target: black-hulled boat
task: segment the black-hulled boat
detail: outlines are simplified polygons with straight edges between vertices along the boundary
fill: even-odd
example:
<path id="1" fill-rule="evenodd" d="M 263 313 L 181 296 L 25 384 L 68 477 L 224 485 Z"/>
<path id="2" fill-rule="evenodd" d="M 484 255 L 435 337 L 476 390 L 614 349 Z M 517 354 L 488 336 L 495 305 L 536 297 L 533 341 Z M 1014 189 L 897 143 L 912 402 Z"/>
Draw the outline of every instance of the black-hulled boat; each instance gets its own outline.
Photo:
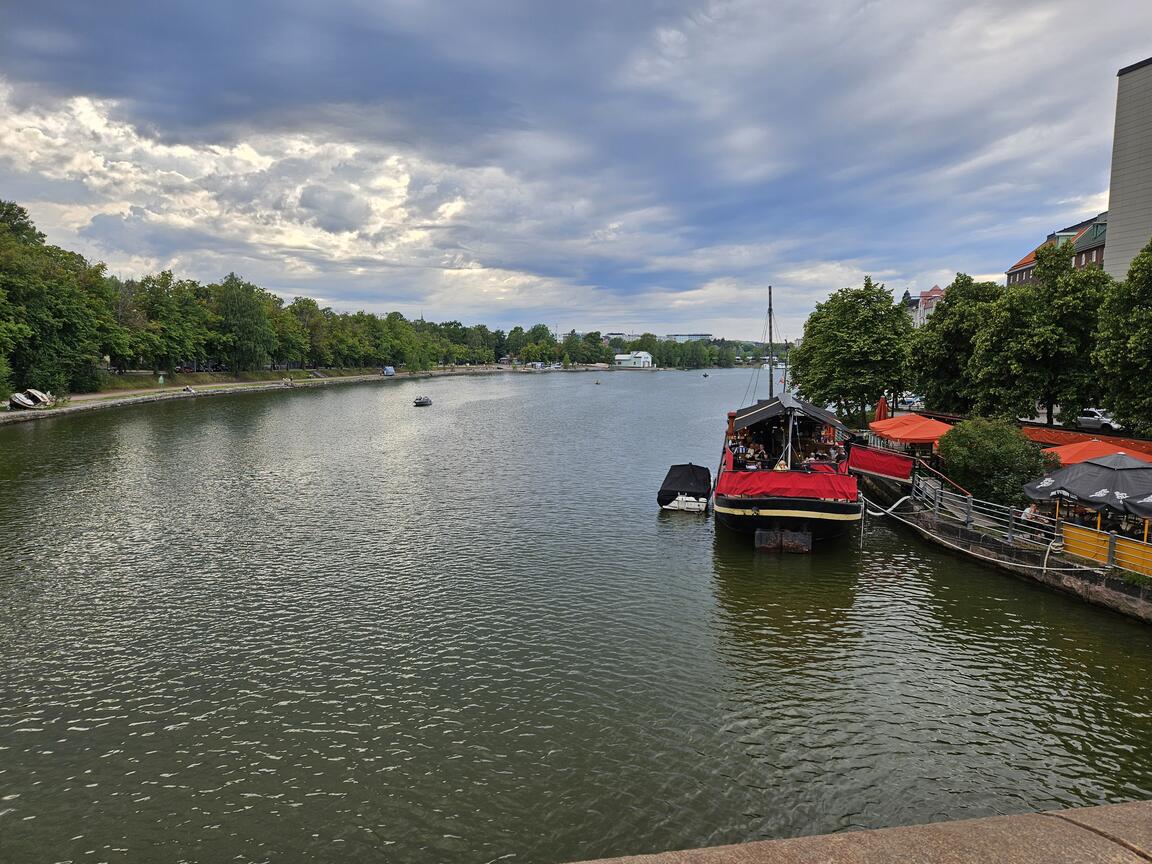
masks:
<path id="1" fill-rule="evenodd" d="M 662 484 L 657 496 L 657 502 L 662 509 L 701 512 L 706 511 L 711 491 L 711 473 L 707 468 L 689 463 L 671 466 Z"/>
<path id="2" fill-rule="evenodd" d="M 813 542 L 838 537 L 862 518 L 862 503 L 855 477 L 848 475 L 840 446 L 851 437 L 851 432 L 830 413 L 787 393 L 729 413 L 724 448 L 713 497 L 713 509 L 718 523 L 732 530 L 757 534 L 757 546 L 779 546 L 797 551 L 807 551 Z"/>
<path id="3" fill-rule="evenodd" d="M 420 396 L 415 399 L 413 403 L 415 407 L 427 407 L 432 405 L 432 401 L 430 397 L 426 396 Z"/>

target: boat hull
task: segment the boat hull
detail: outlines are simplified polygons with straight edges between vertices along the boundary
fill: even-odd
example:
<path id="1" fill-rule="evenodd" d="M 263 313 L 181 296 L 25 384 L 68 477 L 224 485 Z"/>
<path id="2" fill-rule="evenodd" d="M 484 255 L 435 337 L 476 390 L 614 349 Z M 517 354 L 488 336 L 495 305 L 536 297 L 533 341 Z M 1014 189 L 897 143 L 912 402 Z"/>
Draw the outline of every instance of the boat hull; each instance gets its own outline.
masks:
<path id="1" fill-rule="evenodd" d="M 683 494 L 679 494 L 674 498 L 667 500 L 658 499 L 661 508 L 665 510 L 696 512 L 706 512 L 708 507 L 708 501 L 707 497 L 697 497 Z"/>
<path id="2" fill-rule="evenodd" d="M 754 534 L 758 531 L 785 531 L 809 533 L 813 540 L 827 540 L 841 536 L 858 523 L 863 516 L 860 503 L 803 498 L 726 496 L 717 494 L 713 502 L 713 509 L 717 522 L 729 530 L 746 534 Z"/>

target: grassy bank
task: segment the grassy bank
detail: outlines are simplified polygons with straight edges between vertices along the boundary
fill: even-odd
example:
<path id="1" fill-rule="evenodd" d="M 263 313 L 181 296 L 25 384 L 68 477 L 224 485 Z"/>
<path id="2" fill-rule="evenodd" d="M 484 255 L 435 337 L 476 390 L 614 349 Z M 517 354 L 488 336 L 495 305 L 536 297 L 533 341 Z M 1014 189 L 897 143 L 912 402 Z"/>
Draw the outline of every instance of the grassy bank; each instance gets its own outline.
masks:
<path id="1" fill-rule="evenodd" d="M 318 369 L 319 375 L 315 377 L 310 370 L 258 370 L 234 375 L 223 373 L 186 373 L 164 374 L 163 384 L 156 373 L 131 371 L 119 374 L 99 373 L 100 383 L 98 390 L 88 392 L 111 393 L 136 390 L 191 386 L 206 386 L 217 384 L 276 382 L 286 378 L 300 380 L 316 377 L 330 378 L 381 374 L 379 368 Z"/>

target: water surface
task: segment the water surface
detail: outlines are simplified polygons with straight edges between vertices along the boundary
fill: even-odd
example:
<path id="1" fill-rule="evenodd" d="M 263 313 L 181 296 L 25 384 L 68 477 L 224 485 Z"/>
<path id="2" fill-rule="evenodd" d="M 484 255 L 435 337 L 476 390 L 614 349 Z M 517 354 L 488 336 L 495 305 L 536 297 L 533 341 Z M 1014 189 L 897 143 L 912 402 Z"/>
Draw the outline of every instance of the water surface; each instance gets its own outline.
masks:
<path id="1" fill-rule="evenodd" d="M 379 383 L 163 403 L 0 428 L 0 861 L 547 862 L 1152 797 L 1152 640 L 1147 627 L 939 551 L 876 520 L 864 536 L 806 557 L 757 552 L 698 515 L 658 513 L 654 494 L 671 462 L 716 463 L 725 412 L 741 403 L 747 373 L 612 373 L 491 376 Z M 434 407 L 413 410 L 410 399 L 426 391 Z"/>

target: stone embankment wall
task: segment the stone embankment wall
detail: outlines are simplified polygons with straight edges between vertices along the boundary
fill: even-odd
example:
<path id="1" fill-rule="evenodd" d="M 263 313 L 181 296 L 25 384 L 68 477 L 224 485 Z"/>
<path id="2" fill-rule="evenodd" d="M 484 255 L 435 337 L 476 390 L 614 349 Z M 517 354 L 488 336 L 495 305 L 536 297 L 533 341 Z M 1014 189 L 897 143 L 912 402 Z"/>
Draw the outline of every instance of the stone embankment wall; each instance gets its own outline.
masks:
<path id="1" fill-rule="evenodd" d="M 1098 807 L 835 834 L 600 860 L 584 864 L 990 864 L 1147 864 L 1152 861 L 1152 801 Z"/>

